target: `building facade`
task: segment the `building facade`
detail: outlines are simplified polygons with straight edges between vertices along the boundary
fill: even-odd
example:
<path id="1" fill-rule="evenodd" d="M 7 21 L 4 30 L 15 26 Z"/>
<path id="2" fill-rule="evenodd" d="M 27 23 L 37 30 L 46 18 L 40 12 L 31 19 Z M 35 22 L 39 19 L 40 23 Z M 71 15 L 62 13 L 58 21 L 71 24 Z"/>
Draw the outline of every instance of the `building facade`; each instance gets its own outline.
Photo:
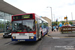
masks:
<path id="1" fill-rule="evenodd" d="M 0 0 L 0 32 L 6 32 L 7 28 L 7 26 L 10 27 L 11 25 L 11 16 L 17 14 L 21 14 L 26 13 L 21 10 L 9 4 L 3 0 Z"/>
<path id="2" fill-rule="evenodd" d="M 48 22 L 48 26 L 51 26 L 51 20 L 50 19 L 46 17 L 41 17 L 44 19 Z"/>

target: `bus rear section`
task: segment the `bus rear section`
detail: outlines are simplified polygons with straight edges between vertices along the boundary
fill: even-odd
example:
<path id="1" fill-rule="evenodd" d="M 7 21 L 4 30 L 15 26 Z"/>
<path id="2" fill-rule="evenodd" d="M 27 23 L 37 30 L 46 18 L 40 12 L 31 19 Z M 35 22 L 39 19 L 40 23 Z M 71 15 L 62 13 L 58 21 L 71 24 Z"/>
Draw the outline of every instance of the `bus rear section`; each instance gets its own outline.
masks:
<path id="1" fill-rule="evenodd" d="M 24 14 L 20 15 L 16 15 L 12 16 L 12 39 L 11 37 L 12 41 L 36 41 L 36 34 L 35 23 L 35 19 L 34 14 Z"/>

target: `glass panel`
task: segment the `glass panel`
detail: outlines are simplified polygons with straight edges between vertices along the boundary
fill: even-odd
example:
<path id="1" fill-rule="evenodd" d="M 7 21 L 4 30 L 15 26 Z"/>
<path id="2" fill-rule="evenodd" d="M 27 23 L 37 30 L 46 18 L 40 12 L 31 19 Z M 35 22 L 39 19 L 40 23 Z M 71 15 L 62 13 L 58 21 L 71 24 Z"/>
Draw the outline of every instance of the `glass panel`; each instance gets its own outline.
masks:
<path id="1" fill-rule="evenodd" d="M 11 28 L 11 23 L 10 25 L 11 19 L 12 14 L 11 16 L 11 14 L 5 13 L 1 11 L 0 12 L 0 32 L 8 31 L 7 30 L 9 25 L 9 28 Z"/>
<path id="2" fill-rule="evenodd" d="M 12 15 L 10 13 L 9 20 L 11 22 Z"/>
<path id="3" fill-rule="evenodd" d="M 13 21 L 13 27 L 12 27 L 14 32 L 25 32 L 28 31 L 26 32 L 35 31 L 35 29 L 34 20 L 24 20 L 20 21 Z"/>
<path id="4" fill-rule="evenodd" d="M 5 18 L 8 22 L 10 18 L 10 15 L 7 13 L 5 13 Z"/>
<path id="5" fill-rule="evenodd" d="M 30 31 L 34 31 L 35 30 L 34 27 L 35 27 L 34 24 L 34 20 L 23 20 L 23 26 L 24 26 L 30 29 Z"/>
<path id="6" fill-rule="evenodd" d="M 0 10 L 0 19 L 3 19 L 4 17 L 4 12 L 1 12 Z"/>
<path id="7" fill-rule="evenodd" d="M 3 17 L 4 19 L 4 12 L 1 12 L 0 10 L 0 32 L 4 32 L 4 27 L 5 29 L 4 25 L 5 27 L 4 21 Z"/>

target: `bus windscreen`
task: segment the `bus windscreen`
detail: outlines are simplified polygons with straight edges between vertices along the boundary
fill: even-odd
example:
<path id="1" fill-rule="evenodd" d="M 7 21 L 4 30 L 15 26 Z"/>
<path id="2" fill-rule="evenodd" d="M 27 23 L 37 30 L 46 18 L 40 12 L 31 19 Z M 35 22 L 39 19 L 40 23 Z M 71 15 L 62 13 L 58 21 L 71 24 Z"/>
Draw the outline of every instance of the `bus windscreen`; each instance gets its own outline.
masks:
<path id="1" fill-rule="evenodd" d="M 31 20 L 23 20 L 17 21 L 13 21 L 12 29 L 13 31 L 22 32 L 26 32 L 35 31 L 35 24 L 33 19 Z"/>

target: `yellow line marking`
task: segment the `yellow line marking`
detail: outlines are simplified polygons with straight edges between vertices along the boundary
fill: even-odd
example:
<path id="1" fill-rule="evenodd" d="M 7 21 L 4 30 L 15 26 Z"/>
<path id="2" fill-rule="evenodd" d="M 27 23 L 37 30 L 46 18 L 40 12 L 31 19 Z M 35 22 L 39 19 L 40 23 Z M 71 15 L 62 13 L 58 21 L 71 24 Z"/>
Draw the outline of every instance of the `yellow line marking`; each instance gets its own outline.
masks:
<path id="1" fill-rule="evenodd" d="M 49 35 L 44 35 L 47 36 Z"/>

